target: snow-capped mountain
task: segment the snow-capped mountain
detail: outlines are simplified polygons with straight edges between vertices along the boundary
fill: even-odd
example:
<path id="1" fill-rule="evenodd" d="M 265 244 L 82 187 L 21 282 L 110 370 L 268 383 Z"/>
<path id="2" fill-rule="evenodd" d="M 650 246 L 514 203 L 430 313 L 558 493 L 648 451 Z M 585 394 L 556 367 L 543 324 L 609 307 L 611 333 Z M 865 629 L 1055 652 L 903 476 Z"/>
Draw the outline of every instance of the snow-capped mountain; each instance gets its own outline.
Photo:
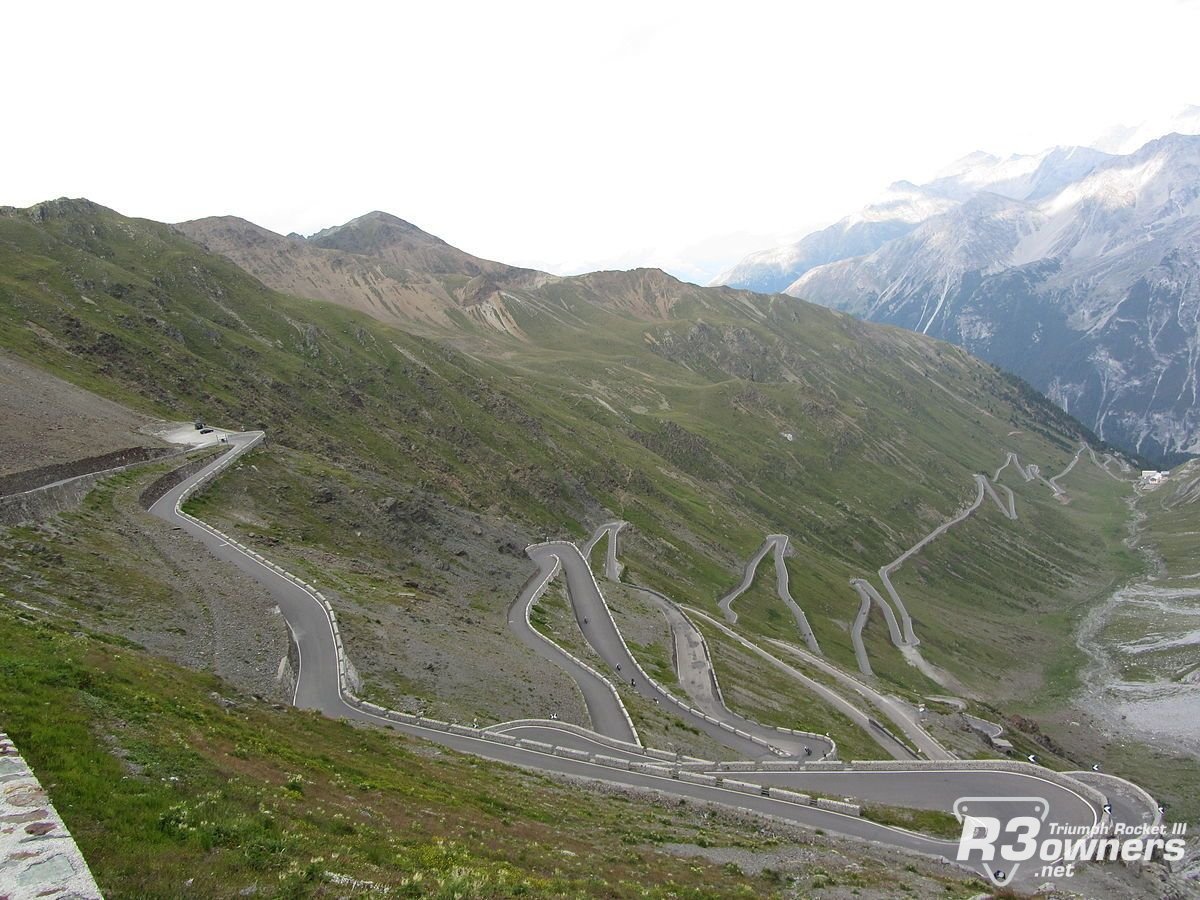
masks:
<path id="1" fill-rule="evenodd" d="M 870 252 L 810 268 L 785 289 L 787 293 L 950 340 L 1026 378 L 1109 441 L 1159 459 L 1200 451 L 1200 212 L 1200 136 L 1172 134 L 1149 142 L 1133 153 L 1117 156 L 1084 148 L 1058 149 L 1033 157 L 994 158 L 976 154 L 922 190 L 960 201 Z"/>
<path id="2" fill-rule="evenodd" d="M 1054 147 L 1037 154 L 1015 154 L 1003 159 L 981 152 L 973 153 L 943 170 L 936 179 L 923 187 L 926 191 L 948 199 L 964 201 L 984 191 L 1019 200 L 1036 200 L 1050 195 L 1091 172 L 1097 166 L 1111 158 L 1111 154 L 1087 147 Z"/>
<path id="3" fill-rule="evenodd" d="M 844 259 L 869 254 L 885 244 L 908 234 L 920 223 L 951 210 L 963 202 L 985 191 L 1016 200 L 1034 200 L 1053 194 L 1112 157 L 1107 153 L 1084 147 L 1055 147 L 1037 154 L 1011 156 L 1003 159 L 981 152 L 970 154 L 942 170 L 932 182 L 921 186 L 904 181 L 893 184 L 877 201 L 825 228 L 791 244 L 753 253 L 715 279 L 711 283 L 765 292 L 783 291 L 811 268 Z"/>
<path id="4" fill-rule="evenodd" d="M 712 285 L 728 285 L 768 293 L 782 291 L 804 272 L 825 263 L 869 253 L 891 240 L 906 234 L 920 222 L 953 207 L 955 202 L 935 195 L 907 182 L 896 182 L 874 203 L 822 230 L 808 235 L 799 242 L 754 253 L 712 281 Z"/>

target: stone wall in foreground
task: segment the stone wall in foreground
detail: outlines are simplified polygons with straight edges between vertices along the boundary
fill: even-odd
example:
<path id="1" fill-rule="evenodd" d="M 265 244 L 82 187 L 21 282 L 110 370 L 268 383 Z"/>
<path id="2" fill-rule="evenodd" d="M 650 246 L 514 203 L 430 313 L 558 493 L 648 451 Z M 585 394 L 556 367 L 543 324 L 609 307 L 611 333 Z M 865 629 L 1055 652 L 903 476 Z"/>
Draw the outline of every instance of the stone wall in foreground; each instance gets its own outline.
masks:
<path id="1" fill-rule="evenodd" d="M 90 900 L 101 898 L 101 894 L 83 857 L 42 787 L 7 735 L 0 733 L 0 897 L 17 900 L 39 897 L 52 897 L 58 900 Z"/>

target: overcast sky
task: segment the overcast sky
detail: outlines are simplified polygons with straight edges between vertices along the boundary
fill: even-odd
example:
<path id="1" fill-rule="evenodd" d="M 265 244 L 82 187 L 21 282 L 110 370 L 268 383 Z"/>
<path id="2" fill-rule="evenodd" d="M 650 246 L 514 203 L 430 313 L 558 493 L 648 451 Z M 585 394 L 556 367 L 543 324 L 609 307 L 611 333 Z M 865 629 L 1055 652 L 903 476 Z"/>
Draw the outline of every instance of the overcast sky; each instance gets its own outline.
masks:
<path id="1" fill-rule="evenodd" d="M 857 208 L 894 179 L 919 179 L 975 148 L 1005 153 L 1089 140 L 1115 123 L 1136 123 L 1200 100 L 1200 3 L 1189 0 L 1126 2 L 1030 2 L 624 3 L 262 3 L 41 3 L 9 3 L 4 14 L 4 133 L 0 141 L 0 204 L 23 206 L 58 196 L 85 196 L 127 214 L 169 221 L 236 213 L 276 231 L 308 233 L 376 208 L 391 212 L 475 254 L 561 273 L 650 264 L 702 282 L 747 252 L 800 236 Z"/>

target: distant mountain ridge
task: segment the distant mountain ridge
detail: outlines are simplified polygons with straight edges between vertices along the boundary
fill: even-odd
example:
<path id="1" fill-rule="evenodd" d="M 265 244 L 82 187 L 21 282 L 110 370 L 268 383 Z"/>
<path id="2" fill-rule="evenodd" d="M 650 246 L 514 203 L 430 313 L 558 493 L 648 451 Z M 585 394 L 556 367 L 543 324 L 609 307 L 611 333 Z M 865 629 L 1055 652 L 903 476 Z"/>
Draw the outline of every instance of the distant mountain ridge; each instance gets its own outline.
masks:
<path id="1" fill-rule="evenodd" d="M 881 227 L 877 246 L 854 252 L 849 218 L 792 246 L 794 250 L 829 241 L 831 231 L 845 236 L 837 258 L 819 263 L 783 248 L 750 256 L 724 279 L 733 286 L 775 290 L 958 343 L 974 353 L 1024 377 L 1108 441 L 1165 463 L 1200 450 L 1200 411 L 1196 400 L 1200 369 L 1200 136 L 1172 134 L 1152 140 L 1132 154 L 1116 155 L 1088 148 L 1054 148 L 1039 154 L 1001 159 L 984 153 L 967 156 L 925 185 L 911 186 L 912 193 L 944 205 L 918 222 L 890 220 L 891 237 Z M 798 262 L 792 272 L 776 266 L 771 279 L 761 277 L 771 259 Z"/>
<path id="2" fill-rule="evenodd" d="M 767 293 L 782 292 L 802 274 L 812 268 L 830 262 L 871 252 L 888 241 L 906 234 L 921 221 L 947 209 L 954 205 L 907 182 L 897 182 L 876 202 L 822 230 L 809 235 L 797 243 L 754 253 L 715 279 L 711 285 L 724 285 Z"/>
<path id="3" fill-rule="evenodd" d="M 689 285 L 658 269 L 599 272 L 563 277 L 480 258 L 459 249 L 392 214 L 375 211 L 305 237 L 295 235 L 283 236 L 236 216 L 212 217 L 175 224 L 175 230 L 209 251 L 223 256 L 273 289 L 304 297 L 325 300 L 363 312 L 387 323 L 436 334 L 468 327 L 519 336 L 524 333 L 516 321 L 522 308 L 538 308 L 551 317 L 565 292 L 646 321 L 665 318 L 678 301 L 703 296 L 704 289 Z"/>
<path id="4" fill-rule="evenodd" d="M 475 257 L 391 214 L 375 211 L 306 238 L 296 235 L 283 236 L 236 216 L 212 217 L 179 223 L 174 228 L 210 251 L 224 256 L 275 290 L 326 300 L 358 310 L 386 322 L 440 328 L 452 326 L 456 313 L 478 322 L 504 323 L 502 288 L 537 285 L 554 276 Z"/>

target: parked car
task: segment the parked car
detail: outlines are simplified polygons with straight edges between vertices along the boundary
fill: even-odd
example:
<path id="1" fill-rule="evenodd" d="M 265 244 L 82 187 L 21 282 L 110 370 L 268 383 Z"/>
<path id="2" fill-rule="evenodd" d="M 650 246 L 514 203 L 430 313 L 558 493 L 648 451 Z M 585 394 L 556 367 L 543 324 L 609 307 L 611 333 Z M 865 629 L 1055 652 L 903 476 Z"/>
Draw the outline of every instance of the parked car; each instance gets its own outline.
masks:
<path id="1" fill-rule="evenodd" d="M 203 428 L 200 430 L 200 434 L 208 434 L 212 433 L 214 429 L 210 428 Z"/>

